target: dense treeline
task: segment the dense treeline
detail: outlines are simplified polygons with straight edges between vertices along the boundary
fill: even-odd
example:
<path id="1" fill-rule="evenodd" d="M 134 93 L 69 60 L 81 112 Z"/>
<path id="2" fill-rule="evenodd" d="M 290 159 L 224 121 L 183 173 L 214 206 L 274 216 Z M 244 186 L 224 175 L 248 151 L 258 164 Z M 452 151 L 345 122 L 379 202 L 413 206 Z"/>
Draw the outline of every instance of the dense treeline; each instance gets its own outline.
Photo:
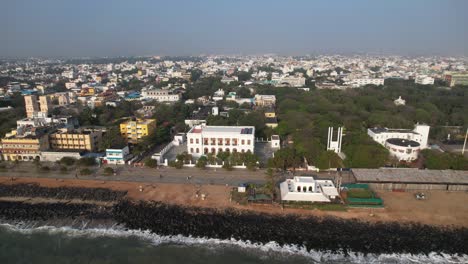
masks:
<path id="1" fill-rule="evenodd" d="M 24 105 L 24 98 L 18 93 L 11 96 L 9 100 L 0 101 L 0 107 L 6 107 L 11 106 L 13 109 L 1 112 L 0 115 L 0 137 L 2 137 L 7 133 L 11 131 L 11 129 L 16 127 L 16 120 L 17 120 L 26 116 Z"/>
<path id="2" fill-rule="evenodd" d="M 256 92 L 260 94 L 273 94 L 277 96 L 277 109 L 280 122 L 276 130 L 284 139 L 288 138 L 293 140 L 297 155 L 306 157 L 309 163 L 318 164 L 323 168 L 323 163 L 336 163 L 336 157 L 330 154 L 326 154 L 326 144 L 328 127 L 344 126 L 343 150 L 348 158 L 344 160 L 345 166 L 362 167 L 378 167 L 386 164 L 388 157 L 387 150 L 368 138 L 366 132 L 368 127 L 412 128 L 416 122 L 432 125 L 430 137 L 440 139 L 446 136 L 440 127 L 445 125 L 458 126 L 468 126 L 468 87 L 454 87 L 450 89 L 439 87 L 418 85 L 411 81 L 387 79 L 385 85 L 380 87 L 371 86 L 355 89 L 341 90 L 314 90 L 306 92 L 292 88 L 280 88 L 265 86 L 257 87 Z M 399 96 L 406 100 L 406 106 L 397 106 L 392 102 Z M 329 155 L 328 162 L 325 156 Z"/>

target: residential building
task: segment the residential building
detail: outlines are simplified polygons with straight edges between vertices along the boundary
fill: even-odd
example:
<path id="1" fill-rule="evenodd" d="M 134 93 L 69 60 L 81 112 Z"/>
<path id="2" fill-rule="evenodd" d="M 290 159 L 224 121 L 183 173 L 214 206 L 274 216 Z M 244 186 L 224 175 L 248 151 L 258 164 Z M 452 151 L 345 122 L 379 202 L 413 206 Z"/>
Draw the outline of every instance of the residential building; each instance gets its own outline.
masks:
<path id="1" fill-rule="evenodd" d="M 187 134 L 187 152 L 195 157 L 199 157 L 210 153 L 217 154 L 220 152 L 239 152 L 244 153 L 249 151 L 254 154 L 255 134 L 255 127 L 251 126 L 194 126 Z"/>
<path id="2" fill-rule="evenodd" d="M 82 128 L 74 130 L 61 129 L 49 135 L 50 146 L 52 150 L 63 150 L 72 151 L 70 150 L 83 151 L 96 152 L 102 139 L 103 130 L 99 129 L 91 129 Z"/>
<path id="3" fill-rule="evenodd" d="M 359 87 L 367 85 L 384 85 L 384 79 L 382 78 L 358 78 L 350 81 L 351 86 L 357 88 L 355 87 Z"/>
<path id="4" fill-rule="evenodd" d="M 261 107 L 274 107 L 276 104 L 276 96 L 274 95 L 262 95 L 256 94 L 254 98 L 255 105 Z"/>
<path id="5" fill-rule="evenodd" d="M 445 76 L 446 81 L 448 82 L 450 87 L 452 87 L 456 85 L 468 85 L 468 72 L 447 72 Z"/>
<path id="6" fill-rule="evenodd" d="M 296 176 L 292 179 L 288 179 L 280 184 L 280 188 L 281 198 L 282 201 L 294 201 L 317 202 L 330 202 L 339 196 L 337 189 L 334 184 L 331 180 L 316 180 L 312 177 L 306 176 Z"/>
<path id="7" fill-rule="evenodd" d="M 141 138 L 149 135 L 155 131 L 156 127 L 156 119 L 136 119 L 134 118 L 132 119 L 120 124 L 120 131 L 122 136 L 126 139 L 128 143 L 136 144 Z"/>
<path id="8" fill-rule="evenodd" d="M 103 159 L 103 163 L 106 164 L 112 164 L 119 165 L 126 164 L 128 160 L 132 159 L 131 158 L 131 156 L 128 145 L 124 147 L 120 149 L 106 149 L 106 155 Z"/>
<path id="9" fill-rule="evenodd" d="M 433 85 L 434 83 L 434 78 L 424 75 L 420 75 L 415 78 L 415 82 L 416 84 L 427 85 Z"/>
<path id="10" fill-rule="evenodd" d="M 181 97 L 181 94 L 177 93 L 172 90 L 166 89 L 152 89 L 144 88 L 141 93 L 142 99 L 153 100 L 155 100 L 159 102 L 175 102 L 180 101 Z"/>
<path id="11" fill-rule="evenodd" d="M 1 159 L 11 161 L 15 160 L 26 161 L 40 160 L 41 151 L 47 150 L 49 148 L 48 137 L 46 128 L 23 127 L 17 130 L 14 130 L 6 135 L 1 141 Z"/>
<path id="12" fill-rule="evenodd" d="M 24 96 L 25 104 L 25 106 L 27 117 L 33 117 L 35 114 L 36 113 L 40 112 L 39 103 L 36 95 L 26 95 L 28 96 Z"/>

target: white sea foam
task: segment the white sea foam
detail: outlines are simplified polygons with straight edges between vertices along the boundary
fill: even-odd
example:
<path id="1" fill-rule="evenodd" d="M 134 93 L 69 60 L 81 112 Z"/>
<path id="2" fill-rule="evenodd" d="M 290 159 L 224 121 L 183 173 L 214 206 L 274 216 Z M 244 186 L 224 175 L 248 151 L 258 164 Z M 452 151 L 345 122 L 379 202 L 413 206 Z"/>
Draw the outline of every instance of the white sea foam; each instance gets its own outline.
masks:
<path id="1" fill-rule="evenodd" d="M 175 244 L 213 247 L 232 246 L 244 249 L 255 250 L 262 252 L 275 252 L 283 254 L 300 255 L 318 263 L 324 262 L 329 263 L 400 263 L 468 263 L 468 255 L 454 255 L 434 252 L 427 255 L 423 254 L 402 254 L 398 253 L 388 254 L 369 254 L 365 255 L 358 252 L 352 252 L 347 254 L 325 251 L 318 251 L 314 250 L 308 251 L 305 247 L 296 245 L 280 245 L 273 241 L 264 244 L 232 239 L 227 240 L 208 238 L 189 237 L 180 235 L 174 236 L 163 236 L 155 234 L 148 230 L 126 230 L 115 226 L 111 228 L 85 228 L 81 229 L 64 226 L 65 227 L 45 226 L 36 226 L 33 224 L 20 222 L 16 224 L 0 223 L 0 226 L 16 232 L 27 234 L 31 234 L 35 232 L 47 232 L 51 234 L 64 234 L 75 237 L 100 237 L 104 236 L 109 237 L 136 237 L 150 242 L 155 246 L 163 244 Z"/>

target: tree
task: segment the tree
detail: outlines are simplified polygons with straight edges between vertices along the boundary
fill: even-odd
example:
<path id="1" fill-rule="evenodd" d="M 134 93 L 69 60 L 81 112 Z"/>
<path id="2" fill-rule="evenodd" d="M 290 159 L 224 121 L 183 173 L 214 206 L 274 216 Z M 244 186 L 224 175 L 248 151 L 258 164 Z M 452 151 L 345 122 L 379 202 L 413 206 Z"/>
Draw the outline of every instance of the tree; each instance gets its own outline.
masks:
<path id="1" fill-rule="evenodd" d="M 80 166 L 92 166 L 96 165 L 96 161 L 95 158 L 91 157 L 84 157 L 80 159 L 79 159 L 77 163 Z"/>
<path id="2" fill-rule="evenodd" d="M 110 167 L 106 167 L 105 169 L 104 167 L 104 174 L 110 176 L 108 175 L 113 175 L 114 173 L 114 169 Z"/>
<path id="3" fill-rule="evenodd" d="M 201 156 L 198 160 L 196 164 L 196 167 L 202 169 L 206 168 L 206 167 L 208 160 L 206 156 Z"/>
<path id="4" fill-rule="evenodd" d="M 302 160 L 302 157 L 297 153 L 295 149 L 288 147 L 279 150 L 275 152 L 274 159 L 273 157 L 269 165 L 274 167 L 275 168 L 285 170 L 292 167 L 294 169 L 300 165 Z"/>
<path id="5" fill-rule="evenodd" d="M 277 176 L 274 172 L 272 168 L 268 168 L 265 173 L 265 177 L 266 183 L 265 181 L 264 189 L 274 198 L 276 195 L 276 188 L 277 180 L 278 182 Z"/>
<path id="6" fill-rule="evenodd" d="M 73 166 L 71 165 L 75 164 L 76 160 L 75 158 L 69 157 L 64 157 L 60 159 L 59 163 L 64 165 L 67 166 Z"/>
<path id="7" fill-rule="evenodd" d="M 80 175 L 91 175 L 92 173 L 92 171 L 90 169 L 86 168 L 80 170 Z"/>
<path id="8" fill-rule="evenodd" d="M 156 168 L 158 164 L 157 161 L 157 160 L 151 158 L 147 158 L 145 161 L 144 165 L 145 163 L 145 167 L 146 166 L 150 168 Z"/>
<path id="9" fill-rule="evenodd" d="M 100 151 L 104 151 L 107 149 L 115 148 L 116 149 L 120 149 L 126 146 L 127 145 L 124 138 L 120 135 L 120 129 L 116 127 L 112 127 L 108 129 L 108 130 L 103 136 L 101 141 L 99 145 L 99 149 Z"/>

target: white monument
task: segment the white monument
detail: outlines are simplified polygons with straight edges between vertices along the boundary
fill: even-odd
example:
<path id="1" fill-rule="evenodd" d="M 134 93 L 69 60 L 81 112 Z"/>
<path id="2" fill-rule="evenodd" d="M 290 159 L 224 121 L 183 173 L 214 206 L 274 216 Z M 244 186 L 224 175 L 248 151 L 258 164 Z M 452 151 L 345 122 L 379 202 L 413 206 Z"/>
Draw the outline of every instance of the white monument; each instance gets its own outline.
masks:
<path id="1" fill-rule="evenodd" d="M 332 150 L 336 153 L 338 154 L 341 153 L 342 137 L 343 131 L 343 127 L 338 127 L 337 135 L 336 140 L 333 140 L 334 136 L 334 128 L 329 126 L 328 133 L 327 150 Z"/>

